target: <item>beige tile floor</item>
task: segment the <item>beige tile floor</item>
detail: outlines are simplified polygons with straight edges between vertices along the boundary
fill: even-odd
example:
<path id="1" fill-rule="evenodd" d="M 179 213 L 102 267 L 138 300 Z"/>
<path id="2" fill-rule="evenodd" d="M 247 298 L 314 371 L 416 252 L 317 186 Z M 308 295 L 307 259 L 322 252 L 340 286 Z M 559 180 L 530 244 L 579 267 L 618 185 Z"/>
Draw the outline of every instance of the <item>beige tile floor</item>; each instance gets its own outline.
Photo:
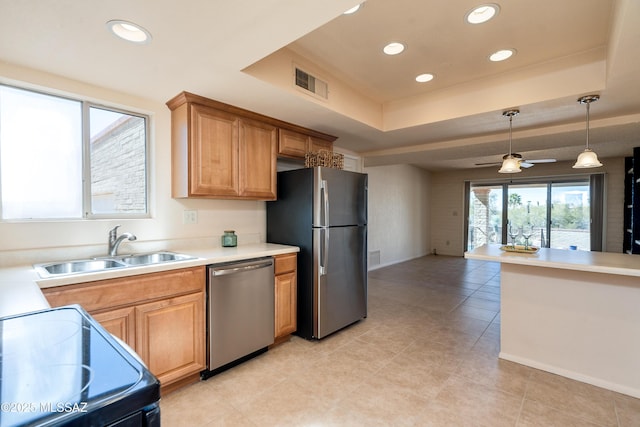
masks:
<path id="1" fill-rule="evenodd" d="M 454 257 L 429 256 L 369 272 L 369 317 L 317 343 L 296 337 L 258 357 L 217 376 L 163 397 L 161 401 L 163 427 L 180 426 L 447 426 L 581 426 L 640 427 L 640 400 L 510 362 L 499 360 L 499 264 Z"/>

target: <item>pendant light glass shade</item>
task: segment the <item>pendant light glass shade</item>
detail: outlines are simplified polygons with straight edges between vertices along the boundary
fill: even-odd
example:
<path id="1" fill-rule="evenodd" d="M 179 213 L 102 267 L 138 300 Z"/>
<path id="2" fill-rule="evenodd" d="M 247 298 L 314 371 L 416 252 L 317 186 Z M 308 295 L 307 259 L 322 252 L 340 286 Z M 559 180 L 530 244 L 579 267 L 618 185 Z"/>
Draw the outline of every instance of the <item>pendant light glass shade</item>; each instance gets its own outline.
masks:
<path id="1" fill-rule="evenodd" d="M 520 159 L 509 154 L 503 161 L 502 165 L 498 172 L 501 173 L 518 173 L 522 171 L 520 165 Z"/>
<path id="2" fill-rule="evenodd" d="M 590 168 L 601 167 L 602 163 L 598 159 L 597 154 L 589 148 L 589 115 L 590 103 L 599 100 L 599 95 L 588 95 L 578 99 L 578 102 L 582 104 L 586 104 L 586 147 L 584 151 L 580 153 L 575 164 L 574 163 L 573 168 Z"/>
<path id="3" fill-rule="evenodd" d="M 513 116 L 519 114 L 519 110 L 516 109 L 512 110 L 508 110 L 503 112 L 503 116 L 509 117 L 509 154 L 503 156 L 503 162 L 501 167 L 498 172 L 501 173 L 518 173 L 522 171 L 520 165 L 522 158 L 518 155 L 514 155 L 512 151 L 512 120 Z"/>
<path id="4" fill-rule="evenodd" d="M 580 153 L 575 164 L 574 163 L 573 168 L 590 168 L 601 167 L 603 163 L 599 162 L 599 161 L 596 153 L 589 149 L 585 149 L 582 153 Z"/>

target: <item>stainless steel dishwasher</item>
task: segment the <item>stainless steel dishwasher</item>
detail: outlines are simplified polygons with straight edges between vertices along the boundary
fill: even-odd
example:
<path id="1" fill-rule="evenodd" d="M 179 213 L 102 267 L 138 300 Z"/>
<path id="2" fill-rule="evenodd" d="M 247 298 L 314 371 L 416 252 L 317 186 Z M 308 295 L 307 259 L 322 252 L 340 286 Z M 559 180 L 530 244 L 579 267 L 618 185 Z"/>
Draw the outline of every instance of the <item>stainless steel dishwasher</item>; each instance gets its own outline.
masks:
<path id="1" fill-rule="evenodd" d="M 208 338 L 207 342 L 208 360 L 208 370 L 202 373 L 202 378 L 207 378 L 267 350 L 268 346 L 274 342 L 274 269 L 273 258 L 267 257 L 237 262 L 218 264 L 208 266 L 207 284 L 208 300 L 207 314 L 208 322 Z"/>

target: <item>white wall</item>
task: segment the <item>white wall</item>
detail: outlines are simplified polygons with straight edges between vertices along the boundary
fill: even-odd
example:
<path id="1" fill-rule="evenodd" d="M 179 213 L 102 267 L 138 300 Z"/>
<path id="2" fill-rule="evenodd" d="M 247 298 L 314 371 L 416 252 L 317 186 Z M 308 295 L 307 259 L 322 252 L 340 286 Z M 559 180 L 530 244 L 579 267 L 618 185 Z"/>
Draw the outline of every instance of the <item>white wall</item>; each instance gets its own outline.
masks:
<path id="1" fill-rule="evenodd" d="M 606 194 L 604 251 L 611 252 L 622 252 L 623 232 L 624 178 L 624 158 L 619 158 L 600 159 L 604 165 L 602 168 L 587 170 L 572 169 L 573 162 L 561 162 L 553 164 L 539 164 L 518 174 L 507 176 L 497 173 L 497 168 L 485 168 L 446 172 L 432 173 L 432 198 L 430 219 L 431 239 L 432 250 L 436 250 L 438 254 L 457 256 L 462 256 L 464 252 L 464 181 L 497 181 L 501 182 L 507 179 L 519 180 L 540 177 L 575 175 L 581 175 L 601 172 L 606 173 Z"/>
<path id="2" fill-rule="evenodd" d="M 430 213 L 431 193 L 430 174 L 422 169 L 408 165 L 396 165 L 392 166 L 368 167 L 363 170 L 369 175 L 368 182 L 369 189 L 368 232 L 369 270 L 426 255 L 430 252 Z M 378 255 L 375 251 L 379 251 L 379 265 L 377 261 Z"/>
<path id="3" fill-rule="evenodd" d="M 175 248 L 186 244 L 219 245 L 219 237 L 225 229 L 233 229 L 237 232 L 240 245 L 244 242 L 264 242 L 266 237 L 266 215 L 265 202 L 249 201 L 171 199 L 171 182 L 170 145 L 170 111 L 164 104 L 138 98 L 60 77 L 0 62 L 0 82 L 86 99 L 107 105 L 147 114 L 151 117 L 151 140 L 150 203 L 151 219 L 42 221 L 0 222 L 0 267 L 74 257 L 105 255 L 107 250 L 107 231 L 115 225 L 122 224 L 120 231 L 133 232 L 139 239 L 135 242 L 122 243 L 121 252 Z M 198 224 L 183 224 L 183 210 L 198 210 Z"/>

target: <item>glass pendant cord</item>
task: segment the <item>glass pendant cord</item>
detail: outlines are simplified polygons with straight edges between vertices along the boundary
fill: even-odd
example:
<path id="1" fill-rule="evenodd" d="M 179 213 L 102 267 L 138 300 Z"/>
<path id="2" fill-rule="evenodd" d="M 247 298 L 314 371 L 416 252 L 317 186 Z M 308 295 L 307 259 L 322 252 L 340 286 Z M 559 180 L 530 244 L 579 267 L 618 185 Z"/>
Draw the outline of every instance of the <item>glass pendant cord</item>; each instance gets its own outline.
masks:
<path id="1" fill-rule="evenodd" d="M 586 149 L 589 150 L 589 130 L 590 110 L 590 106 L 591 100 L 585 100 L 586 106 Z"/>
<path id="2" fill-rule="evenodd" d="M 515 113 L 511 111 L 508 111 L 510 112 L 505 113 L 509 115 L 509 153 L 507 154 L 511 155 L 512 153 L 512 123 L 513 115 L 518 113 Z"/>

